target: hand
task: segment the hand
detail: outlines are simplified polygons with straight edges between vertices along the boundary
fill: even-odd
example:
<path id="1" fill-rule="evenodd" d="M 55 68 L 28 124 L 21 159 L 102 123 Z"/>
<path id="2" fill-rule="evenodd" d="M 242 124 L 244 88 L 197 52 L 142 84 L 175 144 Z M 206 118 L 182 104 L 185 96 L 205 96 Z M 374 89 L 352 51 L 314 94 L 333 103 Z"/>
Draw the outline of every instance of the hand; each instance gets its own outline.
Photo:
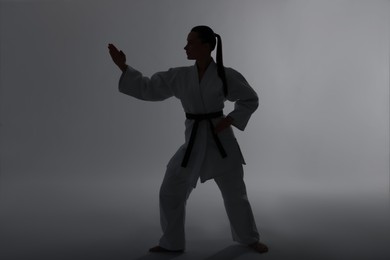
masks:
<path id="1" fill-rule="evenodd" d="M 214 132 L 217 134 L 227 128 L 230 127 L 230 126 L 233 122 L 233 118 L 228 116 L 229 117 L 224 118 L 219 121 L 214 129 Z"/>
<path id="2" fill-rule="evenodd" d="M 110 55 L 115 64 L 123 71 L 125 70 L 127 66 L 126 63 L 126 56 L 121 49 L 120 52 L 113 44 L 109 44 L 108 46 L 109 52 Z"/>

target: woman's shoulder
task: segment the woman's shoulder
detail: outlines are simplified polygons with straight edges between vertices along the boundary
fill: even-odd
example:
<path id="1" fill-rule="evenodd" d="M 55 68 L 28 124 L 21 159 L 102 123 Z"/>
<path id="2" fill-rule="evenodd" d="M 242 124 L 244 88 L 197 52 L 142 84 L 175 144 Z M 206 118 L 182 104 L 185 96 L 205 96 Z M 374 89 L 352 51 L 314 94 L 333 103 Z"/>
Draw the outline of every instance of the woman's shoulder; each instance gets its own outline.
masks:
<path id="1" fill-rule="evenodd" d="M 172 67 L 170 68 L 166 71 L 169 75 L 177 77 L 183 77 L 189 75 L 191 72 L 191 66 L 183 66 L 179 67 Z"/>
<path id="2" fill-rule="evenodd" d="M 244 76 L 238 71 L 236 69 L 229 67 L 224 67 L 227 78 L 229 78 L 231 80 L 245 80 Z"/>
<path id="3" fill-rule="evenodd" d="M 187 72 L 192 71 L 190 70 L 194 67 L 192 66 L 180 66 L 178 67 L 173 67 L 169 69 L 171 71 L 180 73 L 183 72 Z"/>

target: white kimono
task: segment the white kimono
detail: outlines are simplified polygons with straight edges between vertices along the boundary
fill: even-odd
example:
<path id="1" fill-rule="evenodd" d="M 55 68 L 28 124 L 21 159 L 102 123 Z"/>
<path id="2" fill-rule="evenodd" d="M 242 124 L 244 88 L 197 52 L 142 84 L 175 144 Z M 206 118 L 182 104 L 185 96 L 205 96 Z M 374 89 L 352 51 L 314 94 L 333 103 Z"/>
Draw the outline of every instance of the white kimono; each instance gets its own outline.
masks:
<path id="1" fill-rule="evenodd" d="M 223 158 L 212 134 L 208 119 L 199 122 L 198 130 L 189 160 L 186 167 L 181 166 L 189 141 L 193 125 L 195 121 L 191 119 L 185 119 L 185 142 L 170 160 L 159 192 L 160 210 L 160 218 L 163 234 L 159 242 L 160 247 L 172 250 L 181 250 L 185 248 L 185 208 L 186 202 L 199 177 L 203 182 L 213 177 L 222 194 L 231 226 L 233 240 L 245 244 L 251 244 L 259 240 L 259 236 L 249 201 L 247 197 L 243 174 L 242 164 L 245 163 L 231 126 L 217 134 L 228 157 Z M 200 82 L 196 65 L 187 67 L 173 68 L 167 71 L 154 74 L 151 78 L 145 77 L 138 71 L 129 66 L 121 76 L 119 86 L 121 92 L 142 100 L 157 101 L 174 96 L 180 99 L 185 112 L 192 114 L 207 114 L 220 111 L 224 108 L 224 103 L 226 99 L 235 102 L 235 109 L 227 115 L 233 118 L 233 125 L 239 129 L 244 130 L 251 115 L 258 108 L 258 98 L 256 93 L 249 85 L 242 75 L 230 68 L 225 68 L 228 88 L 228 94 L 225 99 L 222 81 L 217 74 L 217 65 L 212 60 Z M 222 117 L 211 119 L 214 127 Z"/>
<path id="2" fill-rule="evenodd" d="M 138 99 L 150 101 L 159 101 L 174 96 L 180 100 L 186 113 L 197 114 L 205 114 L 223 110 L 226 99 L 235 103 L 234 110 L 227 115 L 233 118 L 233 125 L 240 130 L 244 130 L 251 115 L 258 108 L 258 96 L 241 74 L 230 68 L 225 68 L 228 88 L 228 96 L 224 96 L 222 80 L 218 76 L 216 63 L 212 60 L 200 82 L 196 65 L 185 67 L 172 68 L 167 71 L 155 73 L 152 77 L 146 77 L 140 72 L 129 66 L 121 76 L 119 83 L 119 91 Z M 226 174 L 234 174 L 235 170 L 240 169 L 245 162 L 231 127 L 219 132 L 218 136 L 228 156 L 223 159 L 213 138 L 208 121 L 204 120 L 200 122 L 193 148 L 186 168 L 180 167 L 190 137 L 194 120 L 185 119 L 185 142 L 178 150 L 168 163 L 167 168 L 181 169 L 192 176 L 192 184 L 195 188 L 198 177 L 203 182 L 209 179 Z M 212 119 L 214 127 L 222 117 Z"/>

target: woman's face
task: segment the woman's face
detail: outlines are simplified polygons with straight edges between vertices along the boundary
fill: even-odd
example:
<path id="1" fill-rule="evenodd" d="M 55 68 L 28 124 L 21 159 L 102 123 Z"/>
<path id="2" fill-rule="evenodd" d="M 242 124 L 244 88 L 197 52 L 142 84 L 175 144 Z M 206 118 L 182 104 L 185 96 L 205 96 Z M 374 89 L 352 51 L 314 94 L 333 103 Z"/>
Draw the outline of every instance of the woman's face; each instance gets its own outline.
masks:
<path id="1" fill-rule="evenodd" d="M 196 32 L 190 32 L 187 38 L 187 44 L 184 48 L 186 52 L 188 60 L 196 60 L 210 56 L 211 51 L 208 43 L 203 43 Z"/>

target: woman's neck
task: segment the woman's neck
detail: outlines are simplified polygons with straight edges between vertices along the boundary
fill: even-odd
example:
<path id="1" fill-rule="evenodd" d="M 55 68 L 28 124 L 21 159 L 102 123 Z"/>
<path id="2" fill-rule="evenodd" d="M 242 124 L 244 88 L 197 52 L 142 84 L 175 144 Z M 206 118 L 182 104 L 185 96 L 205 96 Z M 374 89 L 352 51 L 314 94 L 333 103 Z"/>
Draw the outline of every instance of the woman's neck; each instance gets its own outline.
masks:
<path id="1" fill-rule="evenodd" d="M 198 71 L 198 72 L 203 73 L 204 73 L 211 62 L 212 61 L 212 57 L 210 56 L 207 57 L 202 59 L 198 59 L 196 62 L 197 67 Z"/>

